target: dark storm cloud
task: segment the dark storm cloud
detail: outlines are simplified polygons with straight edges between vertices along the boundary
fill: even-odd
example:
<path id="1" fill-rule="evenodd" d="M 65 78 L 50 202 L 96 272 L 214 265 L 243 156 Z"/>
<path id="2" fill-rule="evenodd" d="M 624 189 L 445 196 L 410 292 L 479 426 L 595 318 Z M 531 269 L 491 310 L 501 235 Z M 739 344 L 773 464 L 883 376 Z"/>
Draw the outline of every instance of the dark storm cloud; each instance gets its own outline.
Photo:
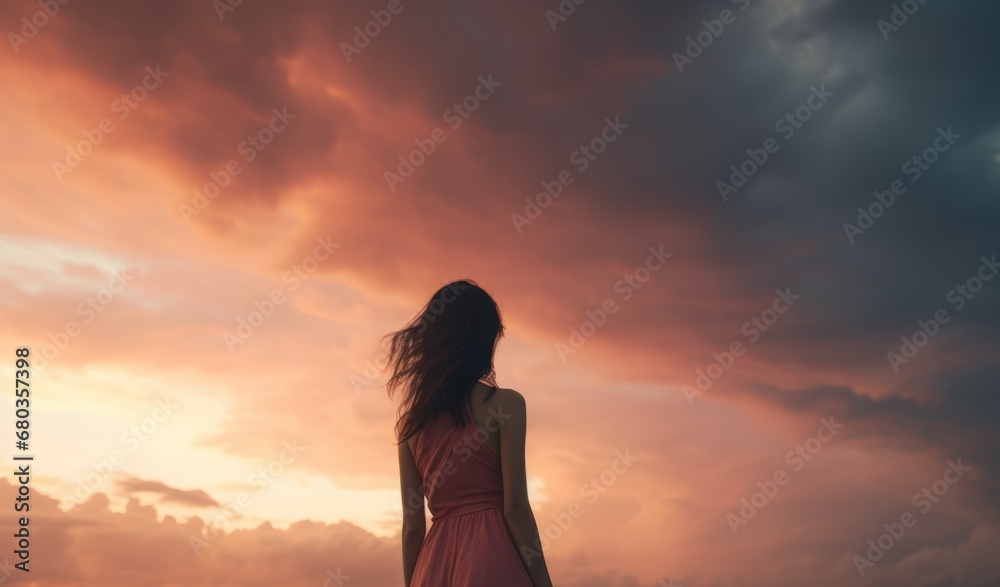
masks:
<path id="1" fill-rule="evenodd" d="M 790 283 L 802 294 L 799 322 L 773 335 L 793 349 L 786 359 L 795 361 L 794 341 L 814 338 L 843 349 L 830 358 L 862 365 L 885 361 L 885 353 L 941 307 L 948 308 L 954 320 L 943 327 L 954 353 L 997 346 L 997 283 L 990 282 L 959 313 L 945 299 L 952 289 L 977 274 L 982 258 L 1000 252 L 997 203 L 998 112 L 994 105 L 996 79 L 982 74 L 990 69 L 989 25 L 998 13 L 992 5 L 928 3 L 885 41 L 876 21 L 890 18 L 891 3 L 801 2 L 751 3 L 693 63 L 630 93 L 624 118 L 633 124 L 626 142 L 603 157 L 586 179 L 587 192 L 572 197 L 600 198 L 600 205 L 617 218 L 655 213 L 666 225 L 679 218 L 698 223 L 708 236 L 700 261 L 731 277 L 732 288 L 759 292 Z M 667 58 L 704 29 L 701 19 L 714 19 L 727 4 L 704 5 L 654 27 L 649 16 L 632 27 L 643 40 L 632 43 Z M 781 146 L 742 187 L 724 203 L 715 185 L 748 158 L 746 149 L 759 149 L 769 136 Z M 898 179 L 906 189 L 874 224 L 850 242 L 842 225 L 858 223 L 858 206 L 870 207 L 876 190 L 886 191 Z M 834 94 L 789 139 L 775 128 L 776 121 L 805 103 L 816 86 Z M 948 147 L 915 179 L 918 166 L 908 160 L 936 144 Z M 637 328 L 657 329 L 664 320 L 662 311 Z M 607 228 L 628 239 L 628 221 Z M 583 9 L 579 18 L 564 25 L 567 31 L 586 23 Z"/>
<path id="2" fill-rule="evenodd" d="M 601 334 L 609 342 L 678 346 L 677 322 L 705 325 L 688 359 L 726 342 L 745 319 L 764 308 L 773 289 L 791 286 L 803 299 L 782 327 L 767 335 L 774 348 L 757 352 L 774 365 L 804 369 L 842 364 L 885 373 L 885 354 L 942 306 L 949 291 L 975 274 L 982 258 L 1000 252 L 995 230 L 998 133 L 989 66 L 989 28 L 997 9 L 985 4 L 928 2 L 885 41 L 876 21 L 890 16 L 891 3 L 737 1 L 711 3 L 584 3 L 553 28 L 544 14 L 559 4 L 445 5 L 410 2 L 347 64 L 342 51 L 380 8 L 347 3 L 242 4 L 219 16 L 211 2 L 144 5 L 115 1 L 87 11 L 68 5 L 50 25 L 57 33 L 31 41 L 20 58 L 29 60 L 59 54 L 62 66 L 84 71 L 116 92 L 133 84 L 146 65 L 161 63 L 172 75 L 151 99 L 135 150 L 173 164 L 194 188 L 235 156 L 236 143 L 265 124 L 273 108 L 285 105 L 297 115 L 275 148 L 246 169 L 211 212 L 223 233 L 244 200 L 272 206 L 309 181 L 359 172 L 343 163 L 345 154 L 370 156 L 374 160 L 365 215 L 400 219 L 428 234 L 459 218 L 472 219 L 490 231 L 489 248 L 526 263 L 558 265 L 579 281 L 567 297 L 580 312 L 614 283 L 616 270 L 635 266 L 634 252 L 664 242 L 688 273 L 652 284 L 619 319 L 628 327 Z M 335 90 L 397 99 L 424 116 L 423 125 L 442 124 L 442 112 L 474 90 L 479 76 L 492 74 L 502 85 L 449 140 L 461 146 L 439 154 L 407 181 L 408 200 L 385 193 L 377 166 L 423 135 L 343 143 L 343 133 L 359 123 L 342 98 L 299 91 L 286 66 L 301 53 L 320 54 L 313 73 Z M 606 118 L 618 117 L 628 126 L 523 236 L 511 229 L 509 217 L 563 169 L 573 169 L 569 154 L 598 135 Z M 998 284 L 987 283 L 923 353 L 944 356 L 997 347 Z M 842 227 L 896 179 L 907 185 L 890 208 L 851 244 Z M 716 185 L 771 136 L 781 148 L 724 203 Z M 929 146 L 948 127 L 960 136 L 915 183 L 904 175 L 900 165 Z M 678 72 L 677 55 L 727 8 L 734 16 L 708 47 Z M 362 271 L 400 273 L 388 264 L 371 262 L 380 254 L 355 247 L 355 263 Z M 798 129 L 775 121 L 808 103 L 820 105 Z M 484 246 L 476 231 L 451 232 L 459 245 Z M 834 352 L 818 353 L 801 343 L 819 339 Z"/>
<path id="3" fill-rule="evenodd" d="M 932 452 L 942 455 L 942 460 L 959 458 L 976 469 L 972 483 L 977 489 L 979 507 L 988 508 L 993 522 L 1000 518 L 1000 509 L 993 498 L 1000 488 L 1000 440 L 996 433 L 996 415 L 1000 409 L 995 383 L 1000 375 L 994 364 L 986 367 L 961 371 L 944 371 L 925 380 L 911 379 L 899 389 L 911 397 L 896 395 L 874 398 L 847 387 L 827 387 L 807 389 L 780 389 L 762 384 L 748 383 L 734 387 L 734 396 L 759 400 L 775 405 L 788 412 L 817 417 L 832 415 L 849 424 L 840 436 L 844 439 L 854 440 L 871 449 L 882 447 L 910 453 Z"/>

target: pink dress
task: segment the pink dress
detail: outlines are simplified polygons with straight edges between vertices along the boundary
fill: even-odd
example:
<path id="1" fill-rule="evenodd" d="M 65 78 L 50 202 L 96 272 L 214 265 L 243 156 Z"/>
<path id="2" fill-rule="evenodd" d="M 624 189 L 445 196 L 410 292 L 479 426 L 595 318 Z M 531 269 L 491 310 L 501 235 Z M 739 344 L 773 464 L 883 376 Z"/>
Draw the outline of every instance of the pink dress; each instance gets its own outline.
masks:
<path id="1" fill-rule="evenodd" d="M 499 453 L 480 438 L 468 400 L 465 407 L 469 418 L 464 427 L 457 426 L 447 412 L 427 424 L 417 435 L 414 458 L 432 516 L 431 525 L 417 559 L 411 587 L 533 587 L 507 527 L 503 513 L 503 488 Z M 495 434 L 484 428 L 484 434 Z"/>

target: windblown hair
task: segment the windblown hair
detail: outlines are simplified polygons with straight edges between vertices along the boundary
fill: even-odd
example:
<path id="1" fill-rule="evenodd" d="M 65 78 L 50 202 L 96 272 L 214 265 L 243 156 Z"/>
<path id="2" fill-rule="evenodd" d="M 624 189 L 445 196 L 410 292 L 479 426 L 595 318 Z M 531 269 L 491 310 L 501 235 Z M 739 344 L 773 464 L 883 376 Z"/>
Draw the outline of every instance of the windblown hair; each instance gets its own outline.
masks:
<path id="1" fill-rule="evenodd" d="M 386 386 L 389 398 L 402 389 L 395 434 L 400 444 L 418 432 L 429 420 L 445 412 L 450 413 L 458 426 L 466 423 L 464 403 L 477 381 L 482 380 L 496 387 L 493 359 L 496 345 L 504 330 L 498 306 L 491 296 L 470 279 L 450 283 L 439 289 L 416 317 L 401 330 L 386 335 L 383 339 L 391 338 L 386 369 L 391 369 L 391 375 Z"/>

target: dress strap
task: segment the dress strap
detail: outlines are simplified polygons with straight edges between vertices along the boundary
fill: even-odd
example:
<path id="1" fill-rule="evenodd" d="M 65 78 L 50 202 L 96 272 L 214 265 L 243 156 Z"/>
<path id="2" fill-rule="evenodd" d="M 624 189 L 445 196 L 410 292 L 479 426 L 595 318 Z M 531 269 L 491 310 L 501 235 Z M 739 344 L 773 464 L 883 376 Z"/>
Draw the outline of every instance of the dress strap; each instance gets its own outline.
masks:
<path id="1" fill-rule="evenodd" d="M 471 389 L 466 398 L 466 410 L 470 421 L 475 428 L 476 424 L 472 408 L 472 394 Z M 498 389 L 500 389 L 496 386 L 489 386 L 494 390 L 490 392 L 490 395 Z"/>

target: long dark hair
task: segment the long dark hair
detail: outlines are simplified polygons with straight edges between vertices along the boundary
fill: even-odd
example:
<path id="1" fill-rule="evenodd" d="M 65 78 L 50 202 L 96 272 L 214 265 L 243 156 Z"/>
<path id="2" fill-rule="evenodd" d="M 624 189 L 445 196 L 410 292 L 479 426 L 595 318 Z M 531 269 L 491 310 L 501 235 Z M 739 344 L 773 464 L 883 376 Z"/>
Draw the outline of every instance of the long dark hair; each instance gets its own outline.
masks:
<path id="1" fill-rule="evenodd" d="M 477 381 L 482 380 L 496 387 L 493 359 L 497 341 L 505 333 L 498 306 L 488 293 L 471 280 L 459 280 L 441 287 L 418 314 L 403 329 L 386 335 L 383 339 L 391 337 L 386 368 L 392 372 L 386 387 L 390 399 L 397 390 L 403 390 L 395 429 L 398 443 L 404 442 L 419 431 L 428 420 L 447 411 L 459 426 L 467 422 L 463 404 Z"/>

